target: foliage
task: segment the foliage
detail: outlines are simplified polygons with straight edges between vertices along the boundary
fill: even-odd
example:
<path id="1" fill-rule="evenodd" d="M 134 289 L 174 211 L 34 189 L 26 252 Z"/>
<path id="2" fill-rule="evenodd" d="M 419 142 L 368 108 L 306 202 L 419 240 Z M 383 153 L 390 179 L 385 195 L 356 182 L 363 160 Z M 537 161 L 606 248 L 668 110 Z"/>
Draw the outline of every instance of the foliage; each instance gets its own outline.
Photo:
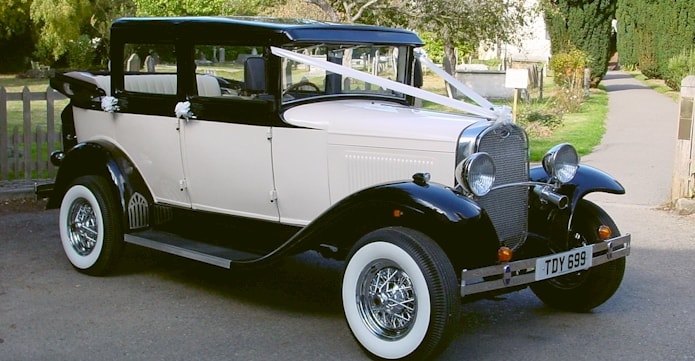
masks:
<path id="1" fill-rule="evenodd" d="M 82 35 L 76 40 L 69 42 L 67 46 L 66 57 L 68 62 L 68 66 L 73 69 L 88 69 L 92 67 L 96 53 L 96 48 L 94 42 L 86 35 Z"/>
<path id="2" fill-rule="evenodd" d="M 321 21 L 329 21 L 331 20 L 326 13 L 325 13 L 316 5 L 304 0 L 286 0 L 288 1 L 277 2 L 271 6 L 263 7 L 259 9 L 259 15 L 284 18 L 303 18 Z"/>
<path id="3" fill-rule="evenodd" d="M 414 29 L 423 34 L 432 33 L 443 48 L 442 60 L 446 71 L 452 73 L 457 62 L 455 49 L 470 50 L 475 49 L 480 42 L 498 42 L 515 43 L 520 34 L 518 30 L 524 26 L 530 15 L 535 14 L 536 9 L 526 6 L 526 1 L 488 0 L 415 0 L 406 2 L 399 0 L 307 0 L 321 9 L 330 21 L 357 22 Z M 439 52 L 430 47 L 429 52 L 430 56 L 439 57 Z"/>
<path id="4" fill-rule="evenodd" d="M 589 57 L 589 66 L 592 72 L 592 85 L 597 86 L 599 81 L 604 77 L 607 71 L 610 56 L 611 22 L 615 13 L 616 5 L 618 0 L 585 0 L 581 1 L 573 0 L 545 0 L 543 5 L 547 28 L 550 34 L 553 54 L 567 51 L 572 48 L 576 48 L 585 52 Z"/>
<path id="5" fill-rule="evenodd" d="M 136 15 L 141 16 L 193 16 L 216 15 L 256 15 L 260 8 L 274 3 L 269 0 L 208 0 L 204 1 L 192 0 L 133 0 L 136 6 Z"/>
<path id="6" fill-rule="evenodd" d="M 671 58 L 668 63 L 666 70 L 663 76 L 665 83 L 671 88 L 679 91 L 682 80 L 690 74 L 695 74 L 695 48 L 685 49 L 679 54 Z"/>
<path id="7" fill-rule="evenodd" d="M 516 120 L 519 125 L 523 127 L 531 138 L 544 138 L 552 135 L 553 131 L 562 125 L 562 112 L 557 109 L 552 102 L 544 101 L 543 102 L 523 103 L 519 108 Z"/>
<path id="8" fill-rule="evenodd" d="M 29 20 L 30 6 L 31 2 L 24 0 L 3 0 L 0 4 L 0 40 L 5 40 L 24 33 L 31 30 L 31 24 Z"/>
<path id="9" fill-rule="evenodd" d="M 618 6 L 616 14 L 618 21 L 618 50 L 620 54 L 620 63 L 630 68 L 639 68 L 648 78 L 657 78 L 666 77 L 670 60 L 682 52 L 693 47 L 695 36 L 695 0 L 655 1 L 633 0 L 618 0 Z"/>
<path id="10" fill-rule="evenodd" d="M 560 111 L 567 112 L 576 111 L 584 98 L 584 86 L 583 82 L 584 76 L 584 70 L 589 61 L 588 57 L 583 51 L 576 49 L 569 49 L 567 52 L 557 53 L 552 56 L 549 63 L 549 67 L 553 71 L 555 84 L 559 87 L 556 96 L 556 105 Z"/>
<path id="11" fill-rule="evenodd" d="M 607 116 L 608 106 L 608 96 L 605 90 L 599 86 L 599 89 L 592 89 L 590 97 L 579 107 L 577 111 L 565 113 L 562 116 L 560 124 L 552 128 L 552 131 L 544 133 L 542 136 L 537 136 L 531 128 L 530 135 L 531 161 L 539 161 L 545 152 L 553 146 L 559 143 L 568 142 L 575 146 L 580 156 L 590 153 L 600 141 L 605 131 L 605 121 Z"/>
<path id="12" fill-rule="evenodd" d="M 565 52 L 555 53 L 551 58 L 549 64 L 550 69 L 553 71 L 555 83 L 561 87 L 574 88 L 583 86 L 582 82 L 584 69 L 588 63 L 588 57 L 585 52 L 582 51 L 575 48 Z"/>
<path id="13" fill-rule="evenodd" d="M 415 0 L 406 3 L 404 12 L 411 15 L 408 19 L 407 27 L 435 33 L 443 40 L 445 58 L 443 64 L 446 71 L 452 74 L 457 63 L 455 48 L 460 47 L 475 49 L 481 42 L 496 43 L 517 43 L 528 20 L 535 14 L 537 9 L 526 5 L 526 1 L 486 0 L 440 0 L 436 1 L 426 0 Z"/>
<path id="14" fill-rule="evenodd" d="M 72 40 L 78 39 L 81 34 L 81 30 L 82 24 L 88 23 L 90 12 L 90 4 L 88 0 L 34 0 L 31 6 L 31 16 L 33 21 L 39 25 L 42 29 L 37 47 L 39 54 L 52 60 L 56 60 L 67 51 L 68 44 Z"/>

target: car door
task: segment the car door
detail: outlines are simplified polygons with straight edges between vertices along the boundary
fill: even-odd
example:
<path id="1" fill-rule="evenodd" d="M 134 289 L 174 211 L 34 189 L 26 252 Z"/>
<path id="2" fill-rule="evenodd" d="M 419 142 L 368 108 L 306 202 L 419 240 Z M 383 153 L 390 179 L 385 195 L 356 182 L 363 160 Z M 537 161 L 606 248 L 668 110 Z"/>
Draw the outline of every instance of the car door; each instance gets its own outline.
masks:
<path id="1" fill-rule="evenodd" d="M 151 191 L 156 202 L 187 208 L 191 206 L 190 197 L 186 185 L 181 154 L 181 144 L 180 121 L 175 115 L 175 106 L 181 99 L 178 95 L 177 62 L 174 43 L 155 44 L 125 43 L 123 55 L 125 70 L 116 73 L 111 80 L 113 84 L 112 92 L 118 99 L 119 110 L 114 115 L 112 123 L 114 142 L 123 149 L 141 173 Z"/>
<path id="2" fill-rule="evenodd" d="M 182 127 L 182 150 L 187 187 L 191 198 L 192 207 L 196 209 L 273 221 L 279 220 L 272 169 L 271 145 L 272 131 L 269 118 L 271 114 L 272 100 L 267 100 L 257 94 L 262 89 L 253 89 L 248 59 L 252 57 L 259 68 L 265 65 L 254 47 L 217 45 L 196 45 L 194 50 L 196 67 L 195 86 L 197 95 L 190 97 L 192 115 Z M 255 75 L 260 75 L 264 81 L 263 69 L 257 69 Z M 229 60 L 219 55 L 235 56 Z"/>

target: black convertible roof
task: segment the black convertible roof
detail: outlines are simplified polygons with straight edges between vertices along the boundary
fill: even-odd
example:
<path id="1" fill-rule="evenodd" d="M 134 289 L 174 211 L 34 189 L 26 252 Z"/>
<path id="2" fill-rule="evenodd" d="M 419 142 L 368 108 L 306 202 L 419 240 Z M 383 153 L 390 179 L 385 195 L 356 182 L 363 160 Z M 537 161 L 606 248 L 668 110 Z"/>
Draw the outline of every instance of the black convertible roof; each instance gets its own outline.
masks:
<path id="1" fill-rule="evenodd" d="M 405 45 L 422 46 L 423 42 L 415 33 L 406 30 L 375 26 L 324 22 L 302 19 L 265 18 L 261 17 L 143 17 L 141 18 L 121 18 L 113 22 L 111 30 L 112 38 L 140 41 L 172 41 L 176 39 L 191 39 L 217 41 L 249 41 L 279 45 L 290 43 L 314 42 L 362 43 Z"/>

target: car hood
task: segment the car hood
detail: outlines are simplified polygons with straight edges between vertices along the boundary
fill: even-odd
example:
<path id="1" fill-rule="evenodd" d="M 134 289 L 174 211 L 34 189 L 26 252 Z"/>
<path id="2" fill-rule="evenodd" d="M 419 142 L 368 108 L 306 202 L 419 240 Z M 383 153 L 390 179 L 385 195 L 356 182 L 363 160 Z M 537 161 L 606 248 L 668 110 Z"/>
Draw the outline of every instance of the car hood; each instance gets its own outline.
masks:
<path id="1" fill-rule="evenodd" d="M 364 139 L 371 138 L 398 140 L 401 145 L 404 140 L 439 142 L 447 143 L 456 142 L 462 130 L 474 123 L 486 120 L 482 118 L 458 114 L 452 114 L 426 110 L 383 101 L 365 100 L 338 100 L 300 105 L 291 108 L 284 112 L 284 118 L 287 123 L 300 127 L 324 130 L 331 135 L 357 136 Z"/>

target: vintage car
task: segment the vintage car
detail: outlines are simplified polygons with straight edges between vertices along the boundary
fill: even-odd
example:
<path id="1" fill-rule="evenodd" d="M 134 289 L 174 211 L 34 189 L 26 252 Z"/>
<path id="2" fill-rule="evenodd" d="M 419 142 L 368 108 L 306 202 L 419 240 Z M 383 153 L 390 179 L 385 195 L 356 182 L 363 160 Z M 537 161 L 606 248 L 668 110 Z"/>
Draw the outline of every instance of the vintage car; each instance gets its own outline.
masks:
<path id="1" fill-rule="evenodd" d="M 345 263 L 341 289 L 345 318 L 354 337 L 367 354 L 380 359 L 429 359 L 445 348 L 458 325 L 462 302 L 529 288 L 547 305 L 564 310 L 585 311 L 601 305 L 615 293 L 622 279 L 631 236 L 621 234 L 607 212 L 583 197 L 591 192 L 624 193 L 624 188 L 608 174 L 581 164 L 573 146 L 561 143 L 548 151 L 539 166 L 530 166 L 528 136 L 513 121 L 508 107 L 496 107 L 432 64 L 421 50 L 423 43 L 414 32 L 381 27 L 280 19 L 205 17 L 123 18 L 112 23 L 110 45 L 110 70 L 99 72 L 74 71 L 56 75 L 50 85 L 71 99 L 62 114 L 63 150 L 52 153 L 52 162 L 60 167 L 54 183 L 36 189 L 39 195 L 49 197 L 48 207 L 59 208 L 60 235 L 67 258 L 78 271 L 99 276 L 112 269 L 125 242 L 228 268 L 268 267 L 281 258 L 312 250 Z M 466 102 L 421 90 L 424 70 L 440 74 L 465 96 Z M 446 107 L 450 112 L 429 110 L 415 105 L 425 100 Z"/>

